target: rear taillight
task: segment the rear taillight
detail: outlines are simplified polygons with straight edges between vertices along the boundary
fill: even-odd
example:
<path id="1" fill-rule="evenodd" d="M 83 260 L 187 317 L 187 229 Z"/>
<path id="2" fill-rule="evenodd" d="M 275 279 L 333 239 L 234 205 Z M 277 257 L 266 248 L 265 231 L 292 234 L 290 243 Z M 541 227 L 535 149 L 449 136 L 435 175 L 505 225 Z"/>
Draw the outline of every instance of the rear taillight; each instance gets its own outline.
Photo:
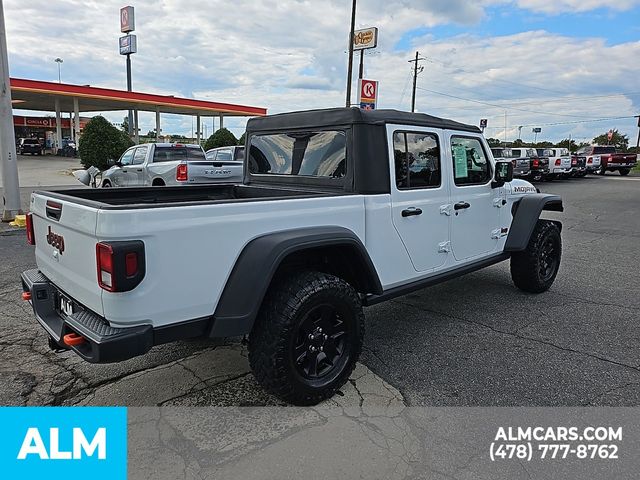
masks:
<path id="1" fill-rule="evenodd" d="M 115 291 L 115 285 L 113 281 L 113 250 L 110 244 L 102 243 L 98 243 L 96 246 L 97 272 L 98 283 L 100 287 L 108 291 Z"/>
<path id="2" fill-rule="evenodd" d="M 179 164 L 176 171 L 176 180 L 179 181 L 187 181 L 188 179 L 188 169 L 187 164 Z"/>
<path id="3" fill-rule="evenodd" d="M 539 163 L 540 163 L 538 159 L 534 159 L 532 164 L 534 168 L 538 168 L 539 167 Z"/>
<path id="4" fill-rule="evenodd" d="M 96 245 L 97 278 L 99 286 L 103 289 L 110 292 L 125 292 L 133 289 L 143 280 L 145 273 L 145 264 L 144 243 L 141 241 L 124 241 L 120 242 L 101 242 Z"/>
<path id="5" fill-rule="evenodd" d="M 556 159 L 555 161 L 555 165 L 558 166 L 562 165 L 561 164 L 561 159 Z"/>
<path id="6" fill-rule="evenodd" d="M 26 225 L 26 230 L 27 240 L 28 244 L 33 245 L 35 245 L 35 236 L 33 224 L 32 213 L 27 213 L 25 217 Z"/>

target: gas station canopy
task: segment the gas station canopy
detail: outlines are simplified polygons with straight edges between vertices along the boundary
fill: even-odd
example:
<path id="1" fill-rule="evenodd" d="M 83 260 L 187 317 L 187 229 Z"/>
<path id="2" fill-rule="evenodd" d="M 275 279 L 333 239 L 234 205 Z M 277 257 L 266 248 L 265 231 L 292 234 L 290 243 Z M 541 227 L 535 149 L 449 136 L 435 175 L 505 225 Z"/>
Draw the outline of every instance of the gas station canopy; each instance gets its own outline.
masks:
<path id="1" fill-rule="evenodd" d="M 60 111 L 73 112 L 77 109 L 81 112 L 94 112 L 132 110 L 189 115 L 212 116 L 259 116 L 266 115 L 266 109 L 264 108 L 176 97 L 103 88 L 33 80 L 10 78 L 13 108 L 30 110 L 51 112 L 56 110 L 56 98 L 59 103 Z"/>

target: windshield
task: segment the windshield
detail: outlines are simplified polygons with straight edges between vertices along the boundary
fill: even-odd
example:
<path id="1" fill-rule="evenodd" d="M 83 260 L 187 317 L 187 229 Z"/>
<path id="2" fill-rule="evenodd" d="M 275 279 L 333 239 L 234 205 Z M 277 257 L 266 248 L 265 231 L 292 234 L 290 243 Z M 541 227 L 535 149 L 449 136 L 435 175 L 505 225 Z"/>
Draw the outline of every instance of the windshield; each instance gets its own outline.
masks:
<path id="1" fill-rule="evenodd" d="M 168 147 L 155 147 L 153 162 L 160 162 L 181 161 L 190 160 L 205 160 L 205 155 L 201 148 L 193 147 L 178 147 L 174 146 Z"/>
<path id="2" fill-rule="evenodd" d="M 344 131 L 309 131 L 304 132 L 258 135 L 251 137 L 248 167 L 251 174 L 271 174 L 339 178 L 344 177 L 346 172 L 346 135 Z"/>

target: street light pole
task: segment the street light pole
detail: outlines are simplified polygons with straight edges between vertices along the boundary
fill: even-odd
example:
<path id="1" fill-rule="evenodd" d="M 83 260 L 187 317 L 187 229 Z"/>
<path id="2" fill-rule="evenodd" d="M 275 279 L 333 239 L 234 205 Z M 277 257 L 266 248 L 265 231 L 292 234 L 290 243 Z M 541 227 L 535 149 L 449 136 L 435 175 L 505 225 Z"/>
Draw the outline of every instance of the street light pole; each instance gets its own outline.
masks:
<path id="1" fill-rule="evenodd" d="M 17 214 L 21 214 L 20 196 L 16 149 L 11 96 L 4 12 L 3 0 L 0 0 L 0 171 L 2 178 L 4 210 L 2 216 L 2 221 L 12 221 Z"/>
<path id="2" fill-rule="evenodd" d="M 54 60 L 58 65 L 58 71 L 59 83 L 61 83 L 61 64 L 63 63 L 63 59 L 62 59 L 58 57 Z"/>
<path id="3" fill-rule="evenodd" d="M 355 23 L 356 13 L 356 1 L 358 0 L 353 0 L 352 4 L 351 21 L 349 40 L 348 71 L 347 77 L 346 100 L 346 106 L 348 109 L 351 105 L 351 88 L 353 69 L 353 58 L 354 50 L 353 46 L 354 40 Z"/>
<path id="4" fill-rule="evenodd" d="M 127 81 L 127 91 L 130 92 L 132 91 L 132 82 L 131 65 L 130 52 L 126 56 Z M 133 112 L 130 108 L 128 111 L 128 133 L 131 138 L 133 131 Z"/>

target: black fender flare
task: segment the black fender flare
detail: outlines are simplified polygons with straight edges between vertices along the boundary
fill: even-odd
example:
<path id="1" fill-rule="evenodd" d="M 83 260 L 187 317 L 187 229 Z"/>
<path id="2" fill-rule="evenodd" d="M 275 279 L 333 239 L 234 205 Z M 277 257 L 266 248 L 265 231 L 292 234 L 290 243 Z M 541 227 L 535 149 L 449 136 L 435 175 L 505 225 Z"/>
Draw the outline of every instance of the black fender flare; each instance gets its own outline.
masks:
<path id="1" fill-rule="evenodd" d="M 524 195 L 520 200 L 514 203 L 513 210 L 513 218 L 509 233 L 504 248 L 504 252 L 515 252 L 525 250 L 538 220 L 543 210 L 550 211 L 564 211 L 562 200 L 561 196 L 550 194 L 538 194 Z M 559 226 L 561 228 L 560 222 L 556 222 Z"/>
<path id="2" fill-rule="evenodd" d="M 350 259 L 356 263 L 358 274 L 360 278 L 358 291 L 363 294 L 382 294 L 382 286 L 376 270 L 363 244 L 354 232 L 346 228 L 335 226 L 293 229 L 264 235 L 252 240 L 244 247 L 237 260 L 227 281 L 213 316 L 213 322 L 209 337 L 228 337 L 249 334 L 257 316 L 265 295 L 278 268 L 289 255 L 306 250 L 327 247 L 346 248 L 351 254 Z"/>

